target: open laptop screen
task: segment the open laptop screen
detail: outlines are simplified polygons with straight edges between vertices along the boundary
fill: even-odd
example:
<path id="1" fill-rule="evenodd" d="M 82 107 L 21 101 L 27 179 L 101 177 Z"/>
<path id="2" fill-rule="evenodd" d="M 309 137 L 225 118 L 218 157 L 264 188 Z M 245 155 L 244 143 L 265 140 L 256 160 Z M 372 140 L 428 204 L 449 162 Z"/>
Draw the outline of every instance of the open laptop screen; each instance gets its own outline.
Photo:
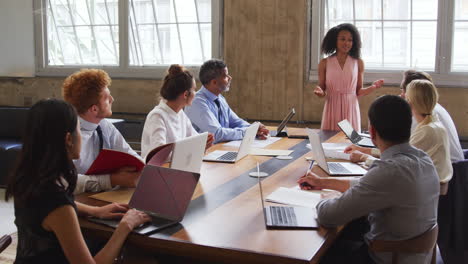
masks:
<path id="1" fill-rule="evenodd" d="M 354 140 L 359 140 L 360 138 L 359 134 L 357 133 L 349 122 L 349 121 L 345 119 L 339 122 L 338 121 L 338 125 L 345 135 L 354 143 L 353 139 Z"/>
<path id="2" fill-rule="evenodd" d="M 146 165 L 143 171 L 134 193 L 130 201 L 129 206 L 149 213 L 156 216 L 176 221 L 181 221 L 190 202 L 196 186 L 199 180 L 200 174 L 156 166 Z"/>
<path id="3" fill-rule="evenodd" d="M 277 134 L 279 134 L 285 127 L 290 120 L 295 114 L 295 110 L 293 107 L 288 114 L 283 120 L 280 124 L 277 129 Z"/>

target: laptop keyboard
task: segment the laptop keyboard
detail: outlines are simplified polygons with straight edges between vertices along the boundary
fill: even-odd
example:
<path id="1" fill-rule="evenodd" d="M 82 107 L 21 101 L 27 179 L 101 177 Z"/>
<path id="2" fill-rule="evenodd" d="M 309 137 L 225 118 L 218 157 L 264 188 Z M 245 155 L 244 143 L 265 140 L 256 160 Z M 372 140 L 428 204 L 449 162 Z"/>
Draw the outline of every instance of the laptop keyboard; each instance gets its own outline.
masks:
<path id="1" fill-rule="evenodd" d="M 297 221 L 295 213 L 293 207 L 274 206 L 270 206 L 270 212 L 271 216 L 272 224 L 276 226 L 297 226 Z"/>
<path id="2" fill-rule="evenodd" d="M 351 174 L 351 172 L 343 166 L 343 165 L 339 163 L 335 163 L 329 162 L 328 164 L 330 172 L 334 173 L 343 174 Z"/>
<path id="3" fill-rule="evenodd" d="M 234 160 L 236 159 L 238 152 L 228 152 L 224 154 L 217 158 L 217 160 L 229 161 Z"/>

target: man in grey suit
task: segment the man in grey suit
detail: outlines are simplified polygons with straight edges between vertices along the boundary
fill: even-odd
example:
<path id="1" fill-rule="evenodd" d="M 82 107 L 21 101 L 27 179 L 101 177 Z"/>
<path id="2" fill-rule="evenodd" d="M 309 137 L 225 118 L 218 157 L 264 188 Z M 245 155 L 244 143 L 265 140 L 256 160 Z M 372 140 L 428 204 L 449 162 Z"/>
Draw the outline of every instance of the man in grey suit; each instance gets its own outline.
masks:
<path id="1" fill-rule="evenodd" d="M 391 254 L 369 252 L 368 247 L 369 242 L 373 240 L 405 240 L 420 235 L 432 227 L 437 221 L 437 209 L 439 193 L 439 178 L 430 158 L 426 153 L 409 145 L 409 141 L 411 125 L 411 109 L 406 101 L 397 96 L 387 95 L 374 100 L 369 110 L 369 132 L 374 143 L 381 152 L 381 160 L 376 160 L 365 175 L 357 180 L 323 179 L 312 173 L 307 174 L 298 181 L 304 189 L 316 188 L 321 189 L 333 189 L 344 193 L 336 197 L 322 200 L 317 206 L 318 221 L 325 227 L 334 227 L 346 224 L 356 219 L 366 216 L 370 229 L 353 238 L 339 239 L 324 257 L 324 263 L 343 263 L 352 259 L 361 259 L 361 263 L 391 263 Z M 408 254 L 399 256 L 399 263 L 428 263 L 433 254 Z M 353 246 L 349 246 L 351 241 L 355 242 Z"/>

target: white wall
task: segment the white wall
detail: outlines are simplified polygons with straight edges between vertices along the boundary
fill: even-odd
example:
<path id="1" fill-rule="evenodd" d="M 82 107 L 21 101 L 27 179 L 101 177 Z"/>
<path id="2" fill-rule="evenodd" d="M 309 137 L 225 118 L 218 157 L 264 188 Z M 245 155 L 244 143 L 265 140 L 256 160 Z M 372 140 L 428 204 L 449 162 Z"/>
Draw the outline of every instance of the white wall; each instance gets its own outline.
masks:
<path id="1" fill-rule="evenodd" d="M 0 0 L 0 76 L 19 77 L 31 77 L 35 75 L 34 33 L 33 14 L 33 0 Z"/>

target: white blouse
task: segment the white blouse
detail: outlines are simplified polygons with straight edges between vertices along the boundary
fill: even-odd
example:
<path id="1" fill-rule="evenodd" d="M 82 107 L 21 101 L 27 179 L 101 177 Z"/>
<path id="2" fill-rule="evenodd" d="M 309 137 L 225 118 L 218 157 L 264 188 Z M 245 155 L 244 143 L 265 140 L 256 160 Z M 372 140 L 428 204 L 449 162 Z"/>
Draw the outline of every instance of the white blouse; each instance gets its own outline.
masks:
<path id="1" fill-rule="evenodd" d="M 144 126 L 141 143 L 141 155 L 145 161 L 148 153 L 155 148 L 164 144 L 176 142 L 184 138 L 198 134 L 192 126 L 190 119 L 186 115 L 183 110 L 182 110 L 177 113 L 166 104 L 165 100 L 161 100 L 160 102 L 147 116 Z"/>
<path id="2" fill-rule="evenodd" d="M 453 162 L 464 159 L 463 153 L 458 134 L 454 123 L 447 110 L 437 103 L 435 107 L 433 112 L 435 117 L 437 117 L 447 131 L 450 148 L 450 152 L 451 160 Z M 417 125 L 416 121 L 413 116 L 413 119 L 411 131 L 413 132 Z"/>
<path id="3" fill-rule="evenodd" d="M 443 183 L 448 182 L 452 178 L 453 170 L 450 155 L 450 146 L 448 136 L 446 130 L 440 121 L 436 121 L 425 125 L 418 125 L 412 133 L 410 139 L 410 144 L 422 150 L 428 154 L 432 160 L 440 178 L 440 182 Z"/>

